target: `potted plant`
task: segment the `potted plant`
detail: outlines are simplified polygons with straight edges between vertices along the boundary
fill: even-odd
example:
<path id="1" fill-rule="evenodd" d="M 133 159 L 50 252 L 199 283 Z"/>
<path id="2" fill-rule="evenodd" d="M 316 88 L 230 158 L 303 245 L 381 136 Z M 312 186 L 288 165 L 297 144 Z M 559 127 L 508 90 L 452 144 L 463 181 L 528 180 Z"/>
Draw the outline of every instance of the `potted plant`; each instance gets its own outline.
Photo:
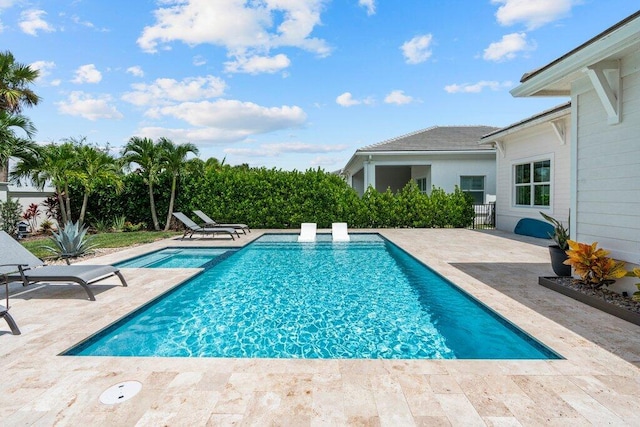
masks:
<path id="1" fill-rule="evenodd" d="M 554 228 L 554 232 L 550 237 L 555 243 L 554 245 L 550 245 L 549 249 L 552 267 L 553 270 L 556 275 L 562 277 L 571 276 L 571 266 L 564 263 L 568 258 L 566 251 L 570 248 L 568 242 L 570 237 L 569 228 L 564 226 L 561 222 L 550 216 L 542 212 L 540 212 L 544 219 L 551 223 Z"/>

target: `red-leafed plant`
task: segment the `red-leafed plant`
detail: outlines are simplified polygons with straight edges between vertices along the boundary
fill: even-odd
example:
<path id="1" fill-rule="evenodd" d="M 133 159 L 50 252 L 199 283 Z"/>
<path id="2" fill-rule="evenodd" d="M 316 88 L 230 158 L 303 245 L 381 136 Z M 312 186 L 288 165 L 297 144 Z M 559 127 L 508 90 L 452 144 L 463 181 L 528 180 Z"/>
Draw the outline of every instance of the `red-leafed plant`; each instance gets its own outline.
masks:
<path id="1" fill-rule="evenodd" d="M 572 266 L 576 274 L 580 276 L 583 283 L 591 286 L 595 289 L 614 283 L 616 279 L 622 278 L 626 275 L 625 264 L 623 261 L 618 261 L 608 257 L 610 252 L 601 248 L 597 248 L 597 242 L 590 244 L 591 245 L 568 240 L 569 248 L 566 252 L 569 258 L 564 263 Z"/>
<path id="2" fill-rule="evenodd" d="M 39 205 L 35 203 L 31 203 L 22 216 L 24 220 L 28 221 L 30 228 L 31 232 L 34 233 L 37 231 L 37 219 L 40 214 Z"/>

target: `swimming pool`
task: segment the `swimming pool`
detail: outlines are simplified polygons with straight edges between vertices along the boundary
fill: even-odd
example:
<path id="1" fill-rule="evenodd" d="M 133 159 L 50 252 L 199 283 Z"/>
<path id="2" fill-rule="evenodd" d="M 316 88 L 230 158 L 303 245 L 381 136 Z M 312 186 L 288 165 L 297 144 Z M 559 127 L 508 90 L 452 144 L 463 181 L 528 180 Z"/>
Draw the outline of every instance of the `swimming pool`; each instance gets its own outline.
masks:
<path id="1" fill-rule="evenodd" d="M 114 264 L 115 267 L 122 268 L 211 268 L 217 262 L 222 261 L 226 256 L 230 255 L 237 250 L 226 248 L 200 248 L 173 247 L 162 249 Z"/>
<path id="2" fill-rule="evenodd" d="M 386 239 L 374 234 L 364 235 L 355 234 L 349 243 L 333 243 L 321 235 L 316 243 L 297 243 L 295 235 L 265 235 L 222 261 L 68 351 L 65 355 L 150 356 L 173 357 L 208 357 L 426 359 L 556 359 L 560 357 Z"/>

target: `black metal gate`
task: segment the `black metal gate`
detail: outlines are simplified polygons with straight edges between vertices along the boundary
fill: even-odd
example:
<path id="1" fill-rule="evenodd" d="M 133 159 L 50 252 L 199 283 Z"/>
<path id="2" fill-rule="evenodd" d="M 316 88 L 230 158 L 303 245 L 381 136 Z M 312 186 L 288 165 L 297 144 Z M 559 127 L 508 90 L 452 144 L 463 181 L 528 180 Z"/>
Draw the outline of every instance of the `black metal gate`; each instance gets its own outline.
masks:
<path id="1" fill-rule="evenodd" d="M 496 220 L 496 216 L 495 203 L 489 203 L 487 204 L 474 204 L 474 209 L 475 213 L 473 225 L 472 229 L 484 229 L 495 228 Z"/>

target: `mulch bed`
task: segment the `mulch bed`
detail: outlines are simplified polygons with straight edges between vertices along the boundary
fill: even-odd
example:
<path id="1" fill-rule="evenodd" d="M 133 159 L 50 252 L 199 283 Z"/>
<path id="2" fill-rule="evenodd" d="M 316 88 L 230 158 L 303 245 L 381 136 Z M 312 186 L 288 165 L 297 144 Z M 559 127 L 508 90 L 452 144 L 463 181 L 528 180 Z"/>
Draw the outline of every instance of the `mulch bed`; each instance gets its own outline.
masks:
<path id="1" fill-rule="evenodd" d="M 616 292 L 608 290 L 605 286 L 598 289 L 594 289 L 590 286 L 584 285 L 579 281 L 570 277 L 547 277 L 548 280 L 552 280 L 557 284 L 562 286 L 579 292 L 586 295 L 600 298 L 608 303 L 638 314 L 640 315 L 640 302 L 637 302 L 631 299 L 631 297 L 626 297 Z"/>

